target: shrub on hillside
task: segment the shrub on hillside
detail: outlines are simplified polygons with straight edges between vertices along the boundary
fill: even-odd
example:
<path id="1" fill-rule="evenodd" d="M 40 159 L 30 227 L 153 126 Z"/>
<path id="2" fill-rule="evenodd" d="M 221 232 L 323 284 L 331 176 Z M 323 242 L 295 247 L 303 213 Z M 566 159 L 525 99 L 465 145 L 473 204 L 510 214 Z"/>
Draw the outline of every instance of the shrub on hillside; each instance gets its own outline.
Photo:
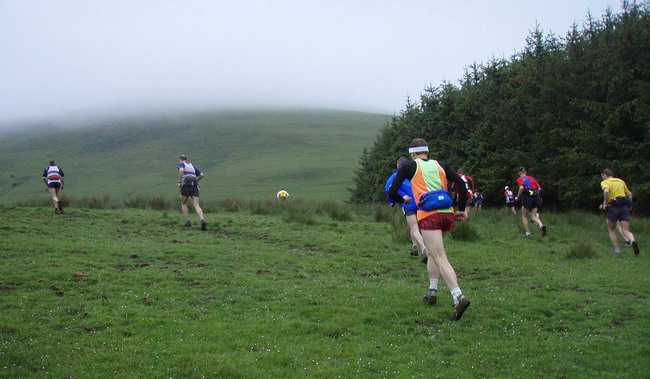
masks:
<path id="1" fill-rule="evenodd" d="M 383 206 L 378 205 L 374 206 L 374 220 L 377 222 L 391 222 L 392 218 L 393 209 Z"/>
<path id="2" fill-rule="evenodd" d="M 575 259 L 596 258 L 597 254 L 596 255 L 596 250 L 593 245 L 589 242 L 585 241 L 581 241 L 572 245 L 566 255 L 566 258 L 571 259 Z"/>
<path id="3" fill-rule="evenodd" d="M 127 198 L 124 202 L 124 206 L 128 208 L 130 208 L 145 209 L 148 203 L 148 202 L 145 198 L 138 196 L 134 197 Z"/>
<path id="4" fill-rule="evenodd" d="M 474 227 L 468 222 L 460 222 L 455 224 L 454 230 L 450 233 L 454 240 L 468 241 L 475 241 L 480 239 L 480 237 L 475 227 Z"/>
<path id="5" fill-rule="evenodd" d="M 237 198 L 229 198 L 227 199 L 219 200 L 218 202 L 219 206 L 227 212 L 233 213 L 235 212 L 239 212 L 246 207 L 245 201 Z"/>
<path id="6" fill-rule="evenodd" d="M 165 199 L 160 196 L 154 196 L 153 198 L 149 199 L 149 205 L 152 209 L 157 210 L 162 210 L 167 209 L 170 205 Z"/>
<path id="7" fill-rule="evenodd" d="M 393 217 L 391 221 L 392 227 L 391 234 L 394 241 L 398 243 L 411 243 L 410 229 L 407 223 L 405 218 L 401 212 L 395 212 Z"/>
<path id="8" fill-rule="evenodd" d="M 352 221 L 352 214 L 349 206 L 345 205 L 341 203 L 332 201 L 321 203 L 320 207 L 322 211 L 330 216 L 333 220 L 338 221 Z"/>
<path id="9" fill-rule="evenodd" d="M 288 208 L 287 211 L 283 217 L 284 222 L 303 224 L 308 225 L 312 225 L 316 223 L 315 214 L 307 209 L 301 208 Z"/>
<path id="10" fill-rule="evenodd" d="M 83 196 L 80 202 L 80 206 L 84 208 L 97 209 L 103 209 L 106 207 L 104 201 L 98 197 L 93 195 L 86 195 L 84 196 Z"/>

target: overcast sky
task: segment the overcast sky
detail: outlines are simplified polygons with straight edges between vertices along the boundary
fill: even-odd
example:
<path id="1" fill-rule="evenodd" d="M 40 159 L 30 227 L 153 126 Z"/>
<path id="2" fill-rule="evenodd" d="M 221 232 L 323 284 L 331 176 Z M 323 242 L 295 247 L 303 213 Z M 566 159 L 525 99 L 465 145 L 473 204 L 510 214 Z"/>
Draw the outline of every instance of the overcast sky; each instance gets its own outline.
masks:
<path id="1" fill-rule="evenodd" d="M 316 107 L 367 111 L 392 114 L 403 110 L 407 96 L 417 100 L 425 87 L 439 84 L 444 80 L 457 83 L 467 65 L 494 57 L 508 57 L 524 48 L 526 37 L 537 22 L 544 31 L 563 36 L 574 22 L 581 27 L 589 10 L 598 19 L 608 6 L 617 14 L 621 9 L 619 0 L 400 0 L 234 0 L 230 1 L 156 0 L 55 1 L 0 0 L 0 123 L 37 118 L 122 110 L 133 112 L 163 109 L 274 107 Z"/>

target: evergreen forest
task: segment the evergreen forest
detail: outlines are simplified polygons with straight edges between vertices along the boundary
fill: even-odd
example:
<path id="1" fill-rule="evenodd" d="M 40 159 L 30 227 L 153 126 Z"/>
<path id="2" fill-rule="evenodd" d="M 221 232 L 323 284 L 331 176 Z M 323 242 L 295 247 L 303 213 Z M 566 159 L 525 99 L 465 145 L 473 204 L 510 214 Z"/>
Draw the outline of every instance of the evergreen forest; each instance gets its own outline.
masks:
<path id="1" fill-rule="evenodd" d="M 614 170 L 615 176 L 625 180 L 634 195 L 634 207 L 637 212 L 650 214 L 650 171 L 647 166 L 650 156 L 650 2 L 623 2 L 621 13 L 606 12 L 598 18 L 588 14 L 581 27 L 575 23 L 563 37 L 544 32 L 539 24 L 531 30 L 522 51 L 509 58 L 492 58 L 488 62 L 469 65 L 458 85 L 447 82 L 425 89 L 417 102 L 408 98 L 404 109 L 383 127 L 373 144 L 362 152 L 352 189 L 352 202 L 385 201 L 384 183 L 394 170 L 397 158 L 408 155 L 408 145 L 413 138 L 422 137 L 429 142 L 430 157 L 460 168 L 473 178 L 487 205 L 502 205 L 504 185 L 515 186 L 518 167 L 525 166 L 544 188 L 544 208 L 557 209 L 595 210 L 602 199 L 600 174 L 605 167 Z"/>

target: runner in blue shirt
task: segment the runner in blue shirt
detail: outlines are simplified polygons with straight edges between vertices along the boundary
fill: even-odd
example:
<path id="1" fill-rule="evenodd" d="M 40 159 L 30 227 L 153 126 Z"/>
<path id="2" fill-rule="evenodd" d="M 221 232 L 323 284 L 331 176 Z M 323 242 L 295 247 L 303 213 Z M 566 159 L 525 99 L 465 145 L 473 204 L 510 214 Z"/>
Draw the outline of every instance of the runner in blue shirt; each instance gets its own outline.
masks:
<path id="1" fill-rule="evenodd" d="M 414 201 L 407 204 L 398 203 L 404 213 L 409 229 L 412 242 L 411 256 L 418 256 L 418 246 L 423 256 L 422 262 L 426 263 L 427 259 L 426 250 L 419 228 L 417 221 L 417 205 Z M 408 179 L 403 182 L 398 191 L 399 196 L 407 196 L 413 198 L 413 194 L 411 188 L 410 183 Z M 388 191 L 397 174 L 396 170 L 388 179 L 385 185 L 385 191 L 389 202 L 393 207 L 395 203 L 388 195 Z M 404 164 L 408 162 L 408 158 L 401 157 L 397 160 L 396 165 L 398 170 Z"/>

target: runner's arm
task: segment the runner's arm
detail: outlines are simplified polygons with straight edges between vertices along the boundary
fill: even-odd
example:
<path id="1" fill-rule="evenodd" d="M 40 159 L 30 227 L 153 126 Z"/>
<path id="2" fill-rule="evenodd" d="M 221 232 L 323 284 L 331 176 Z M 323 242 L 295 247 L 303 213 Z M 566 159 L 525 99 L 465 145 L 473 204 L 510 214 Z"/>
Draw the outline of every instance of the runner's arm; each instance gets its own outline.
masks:
<path id="1" fill-rule="evenodd" d="M 524 189 L 523 185 L 519 185 L 518 193 L 515 198 L 515 200 L 518 200 L 522 193 Z"/>

